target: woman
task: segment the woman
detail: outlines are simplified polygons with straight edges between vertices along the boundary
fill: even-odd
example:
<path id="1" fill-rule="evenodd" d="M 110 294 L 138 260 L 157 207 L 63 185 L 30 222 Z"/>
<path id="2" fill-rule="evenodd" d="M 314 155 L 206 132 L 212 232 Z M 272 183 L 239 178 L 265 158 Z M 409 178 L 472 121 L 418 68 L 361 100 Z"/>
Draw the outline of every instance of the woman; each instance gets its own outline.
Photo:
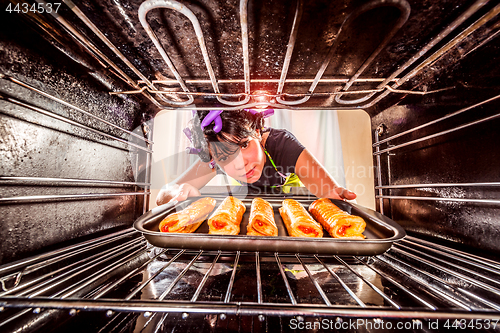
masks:
<path id="1" fill-rule="evenodd" d="M 318 197 L 326 197 L 336 199 L 346 199 L 351 200 L 356 198 L 356 194 L 341 187 L 326 170 L 315 158 L 290 132 L 280 129 L 263 129 L 264 119 L 270 112 L 259 112 L 252 110 L 223 111 L 214 110 L 210 111 L 197 111 L 185 132 L 195 147 L 190 149 L 201 158 L 175 181 L 162 189 L 158 195 L 156 201 L 158 205 L 166 203 L 172 200 L 182 201 L 190 197 L 200 195 L 199 189 L 206 185 L 218 173 L 225 173 L 235 179 L 242 184 L 254 189 L 269 187 L 279 187 L 296 186 L 301 182 L 310 192 Z"/>

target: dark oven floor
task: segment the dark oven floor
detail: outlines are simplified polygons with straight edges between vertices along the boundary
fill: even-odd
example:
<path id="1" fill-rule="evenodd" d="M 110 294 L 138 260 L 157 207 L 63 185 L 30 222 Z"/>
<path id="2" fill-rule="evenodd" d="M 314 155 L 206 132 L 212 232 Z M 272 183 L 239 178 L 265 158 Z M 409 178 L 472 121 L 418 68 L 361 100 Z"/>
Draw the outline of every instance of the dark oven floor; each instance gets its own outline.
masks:
<path id="1" fill-rule="evenodd" d="M 209 252 L 154 248 L 148 245 L 141 235 L 130 229 L 1 267 L 0 331 L 107 332 L 222 332 L 353 331 L 436 331 L 447 328 L 454 329 L 498 331 L 496 323 L 500 318 L 500 264 L 492 260 L 410 236 L 395 245 L 385 254 L 371 257 L 227 252 Z"/>

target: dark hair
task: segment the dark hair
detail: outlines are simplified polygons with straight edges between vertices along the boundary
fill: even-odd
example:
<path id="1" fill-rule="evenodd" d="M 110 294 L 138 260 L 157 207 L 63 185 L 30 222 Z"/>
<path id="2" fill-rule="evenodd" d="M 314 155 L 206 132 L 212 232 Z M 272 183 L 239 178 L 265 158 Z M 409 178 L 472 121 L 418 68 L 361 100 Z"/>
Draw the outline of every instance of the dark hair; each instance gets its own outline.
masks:
<path id="1" fill-rule="evenodd" d="M 198 154 L 200 158 L 203 162 L 209 162 L 212 158 L 209 149 L 209 143 L 211 143 L 214 149 L 226 154 L 233 154 L 239 147 L 239 142 L 246 137 L 254 135 L 257 129 L 262 129 L 264 123 L 262 115 L 259 113 L 254 114 L 244 110 L 236 110 L 232 111 L 225 111 L 220 114 L 222 121 L 222 130 L 216 133 L 213 129 L 215 125 L 213 121 L 202 130 L 201 123 L 210 111 L 197 111 L 194 118 L 189 125 L 192 135 L 192 142 L 195 148 L 201 150 Z"/>

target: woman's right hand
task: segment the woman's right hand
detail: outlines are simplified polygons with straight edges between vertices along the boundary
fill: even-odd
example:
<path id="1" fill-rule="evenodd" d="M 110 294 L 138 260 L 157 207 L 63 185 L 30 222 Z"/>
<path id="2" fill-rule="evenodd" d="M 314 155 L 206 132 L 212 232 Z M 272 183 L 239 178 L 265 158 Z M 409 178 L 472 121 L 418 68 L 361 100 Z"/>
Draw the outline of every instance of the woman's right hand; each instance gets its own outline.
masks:
<path id="1" fill-rule="evenodd" d="M 156 204 L 161 205 L 169 202 L 175 200 L 179 202 L 185 200 L 189 197 L 200 196 L 201 194 L 197 188 L 187 183 L 184 183 L 180 185 L 176 184 L 169 186 L 166 188 L 161 190 L 158 195 L 156 199 Z"/>

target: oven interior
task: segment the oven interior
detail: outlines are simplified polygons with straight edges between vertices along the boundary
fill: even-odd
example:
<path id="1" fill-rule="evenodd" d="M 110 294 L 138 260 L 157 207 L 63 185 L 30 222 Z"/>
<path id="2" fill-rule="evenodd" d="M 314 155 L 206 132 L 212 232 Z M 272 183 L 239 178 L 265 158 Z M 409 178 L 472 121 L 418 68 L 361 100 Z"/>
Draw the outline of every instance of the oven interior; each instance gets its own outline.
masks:
<path id="1" fill-rule="evenodd" d="M 0 327 L 1 331 L 170 332 L 202 331 L 206 332 L 319 331 L 333 328 L 367 332 L 400 326 L 413 331 L 433 331 L 435 322 L 473 331 L 496 330 L 500 315 L 499 212 L 500 160 L 499 139 L 500 73 L 499 60 L 500 6 L 497 1 L 408 1 L 404 0 L 280 1 L 69 1 L 54 2 L 2 1 L 0 37 L 0 155 L 1 217 L 0 240 Z M 231 110 L 260 107 L 291 110 L 364 110 L 371 118 L 376 209 L 402 226 L 409 235 L 379 256 L 348 256 L 153 248 L 131 224 L 149 209 L 153 144 L 154 116 L 161 110 L 190 112 L 195 109 Z"/>

